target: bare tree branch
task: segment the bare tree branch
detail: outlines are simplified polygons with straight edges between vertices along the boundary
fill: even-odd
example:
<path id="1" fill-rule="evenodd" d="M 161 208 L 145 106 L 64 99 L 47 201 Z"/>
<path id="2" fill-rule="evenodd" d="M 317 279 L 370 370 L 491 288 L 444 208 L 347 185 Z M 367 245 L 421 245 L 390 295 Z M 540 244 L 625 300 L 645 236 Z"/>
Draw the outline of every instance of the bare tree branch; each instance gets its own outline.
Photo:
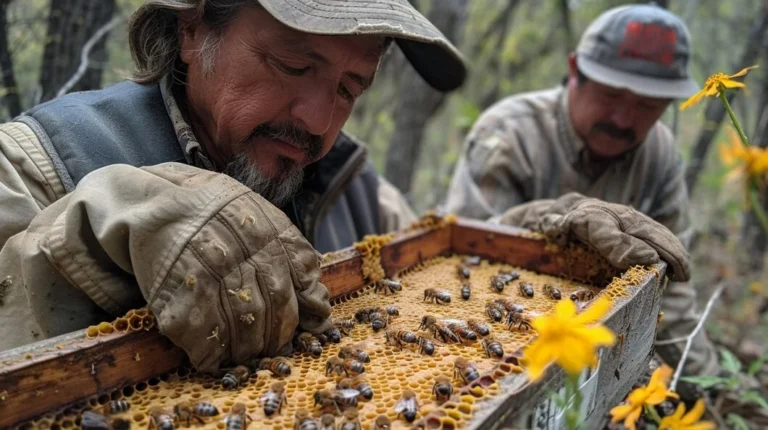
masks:
<path id="1" fill-rule="evenodd" d="M 56 94 L 56 98 L 60 97 L 73 88 L 86 72 L 88 68 L 90 53 L 96 43 L 115 27 L 123 21 L 122 16 L 116 16 L 96 31 L 96 33 L 84 44 L 81 54 L 81 62 L 76 72 L 72 76 L 61 88 Z"/>

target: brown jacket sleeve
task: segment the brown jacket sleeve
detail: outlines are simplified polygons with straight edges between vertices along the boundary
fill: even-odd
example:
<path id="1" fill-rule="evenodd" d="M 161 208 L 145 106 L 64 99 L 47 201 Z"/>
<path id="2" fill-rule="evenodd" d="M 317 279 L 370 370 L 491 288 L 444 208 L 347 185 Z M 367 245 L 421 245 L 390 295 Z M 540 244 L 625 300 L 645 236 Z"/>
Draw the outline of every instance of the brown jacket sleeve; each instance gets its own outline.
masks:
<path id="1" fill-rule="evenodd" d="M 14 335 L 13 316 L 28 314 L 46 337 L 68 332 L 147 303 L 157 318 L 160 330 L 188 353 L 193 363 L 203 370 L 214 370 L 224 361 L 242 361 L 254 355 L 286 352 L 297 324 L 315 333 L 329 328 L 328 290 L 319 282 L 320 274 L 316 253 L 282 212 L 236 181 L 224 175 L 174 163 L 139 169 L 123 165 L 108 166 L 88 174 L 73 192 L 39 212 L 26 229 L 13 236 L 0 250 L 0 272 L 11 281 L 17 300 L 0 308 L 0 337 L 3 349 L 27 340 Z"/>

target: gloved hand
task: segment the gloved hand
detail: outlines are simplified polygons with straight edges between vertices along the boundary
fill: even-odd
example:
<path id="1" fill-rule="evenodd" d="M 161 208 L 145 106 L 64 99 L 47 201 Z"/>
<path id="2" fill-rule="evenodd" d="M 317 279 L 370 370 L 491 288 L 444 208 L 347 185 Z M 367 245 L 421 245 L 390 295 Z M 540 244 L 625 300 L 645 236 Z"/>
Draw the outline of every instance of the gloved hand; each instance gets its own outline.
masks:
<path id="1" fill-rule="evenodd" d="M 281 211 L 243 185 L 228 176 L 177 163 L 168 163 L 142 169 L 123 165 L 109 166 L 86 175 L 73 192 L 42 211 L 19 238 L 18 259 L 0 259 L 4 267 L 20 267 L 18 278 L 30 286 L 26 297 L 33 314 L 47 336 L 81 327 L 94 315 L 94 305 L 115 317 L 146 303 L 156 317 L 160 332 L 188 353 L 192 363 L 202 371 L 216 371 L 223 362 L 243 362 L 255 355 L 287 354 L 296 326 L 316 334 L 331 328 L 328 289 L 321 283 L 318 254 Z M 79 327 L 71 327 L 73 316 L 77 316 Z"/>
<path id="2" fill-rule="evenodd" d="M 633 265 L 651 265 L 663 259 L 669 266 L 668 273 L 673 281 L 686 281 L 690 279 L 690 256 L 674 234 L 665 227 L 647 216 L 627 206 L 604 202 L 597 199 L 587 198 L 576 193 L 569 193 L 555 200 L 536 201 L 510 209 L 500 219 L 501 223 L 519 226 L 541 232 L 561 246 L 574 239 L 578 239 L 594 248 L 613 265 L 620 269 L 626 269 Z"/>

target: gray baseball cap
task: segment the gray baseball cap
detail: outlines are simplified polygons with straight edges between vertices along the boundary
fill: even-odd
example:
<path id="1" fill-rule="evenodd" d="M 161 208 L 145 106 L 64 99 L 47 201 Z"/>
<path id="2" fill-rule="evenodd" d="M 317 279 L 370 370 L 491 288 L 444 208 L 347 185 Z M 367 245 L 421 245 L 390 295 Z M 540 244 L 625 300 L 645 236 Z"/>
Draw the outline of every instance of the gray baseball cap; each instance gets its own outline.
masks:
<path id="1" fill-rule="evenodd" d="M 662 8 L 654 5 L 631 5 L 610 9 L 593 21 L 582 36 L 576 51 L 578 69 L 589 78 L 599 83 L 613 87 L 626 89 L 643 96 L 662 98 L 688 98 L 699 90 L 699 85 L 689 76 L 690 35 L 686 27 L 679 18 Z"/>
<path id="2" fill-rule="evenodd" d="M 276 19 L 285 25 L 302 32 L 327 35 L 377 35 L 394 38 L 402 51 L 416 70 L 428 84 L 440 91 L 446 92 L 459 88 L 466 78 L 467 70 L 463 56 L 438 29 L 405 0 L 259 0 L 262 6 Z"/>

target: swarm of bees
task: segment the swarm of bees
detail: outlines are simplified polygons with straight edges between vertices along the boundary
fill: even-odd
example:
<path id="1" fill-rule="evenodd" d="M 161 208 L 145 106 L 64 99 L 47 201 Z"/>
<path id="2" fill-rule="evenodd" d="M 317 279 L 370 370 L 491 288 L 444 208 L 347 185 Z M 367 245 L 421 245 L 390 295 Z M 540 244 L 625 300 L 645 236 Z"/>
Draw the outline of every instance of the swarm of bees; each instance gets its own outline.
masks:
<path id="1" fill-rule="evenodd" d="M 480 349 L 485 357 L 491 360 L 503 360 L 505 353 L 500 337 L 491 336 L 493 323 L 504 324 L 508 330 L 526 331 L 532 329 L 536 305 L 526 300 L 534 297 L 536 287 L 547 300 L 562 300 L 564 293 L 554 283 L 535 287 L 516 271 L 500 270 L 489 278 L 494 298 L 484 303 L 485 316 L 480 315 L 464 320 L 427 314 L 421 315 L 418 327 L 401 324 L 401 311 L 396 305 L 380 303 L 375 306 L 357 308 L 352 315 L 332 319 L 332 328 L 320 334 L 298 333 L 293 338 L 294 349 L 307 357 L 320 358 L 327 343 L 341 344 L 336 355 L 326 358 L 324 369 L 325 377 L 335 381 L 312 394 L 313 405 L 297 409 L 293 418 L 293 430 L 353 430 L 362 429 L 358 409 L 377 395 L 366 374 L 366 367 L 371 361 L 364 342 L 356 344 L 344 343 L 344 338 L 368 329 L 386 344 L 398 350 L 431 356 L 443 345 L 465 345 Z M 259 378 L 267 375 L 276 378 L 261 396 L 260 405 L 267 418 L 283 415 L 290 396 L 285 380 L 292 375 L 291 362 L 283 357 L 254 359 L 249 366 L 240 365 L 225 371 L 219 385 L 225 390 L 239 390 L 248 383 L 253 373 L 259 370 Z M 488 293 L 481 291 L 473 297 L 471 279 L 477 283 L 478 275 L 472 276 L 472 271 L 482 263 L 480 257 L 464 257 L 456 267 L 456 285 L 450 291 L 442 284 L 423 289 L 423 302 L 429 303 L 429 309 L 450 310 L 452 291 L 458 292 L 464 301 L 477 300 L 477 295 L 489 297 Z M 219 415 L 219 410 L 211 403 L 180 401 L 170 411 L 153 407 L 148 414 L 150 429 L 168 430 L 193 424 L 205 424 L 208 419 Z M 456 389 L 470 384 L 480 377 L 477 364 L 460 356 L 453 361 L 453 375 L 439 375 L 435 377 L 431 392 L 432 399 L 439 405 L 454 397 Z M 114 429 L 130 428 L 130 422 L 108 416 L 130 410 L 130 404 L 124 400 L 114 400 L 103 406 L 102 413 L 89 412 L 81 419 L 83 428 Z M 405 389 L 393 408 L 397 418 L 412 424 L 420 413 L 419 399 L 413 391 Z M 232 406 L 223 421 L 227 430 L 246 429 L 252 420 L 244 403 L 238 403 Z M 399 280 L 381 279 L 374 284 L 373 293 L 387 296 L 401 292 L 404 285 Z M 584 303 L 594 300 L 595 294 L 586 288 L 566 295 L 573 302 Z M 387 415 L 381 414 L 365 427 L 382 430 L 391 428 L 392 423 Z M 404 309 L 404 317 L 414 316 Z"/>

